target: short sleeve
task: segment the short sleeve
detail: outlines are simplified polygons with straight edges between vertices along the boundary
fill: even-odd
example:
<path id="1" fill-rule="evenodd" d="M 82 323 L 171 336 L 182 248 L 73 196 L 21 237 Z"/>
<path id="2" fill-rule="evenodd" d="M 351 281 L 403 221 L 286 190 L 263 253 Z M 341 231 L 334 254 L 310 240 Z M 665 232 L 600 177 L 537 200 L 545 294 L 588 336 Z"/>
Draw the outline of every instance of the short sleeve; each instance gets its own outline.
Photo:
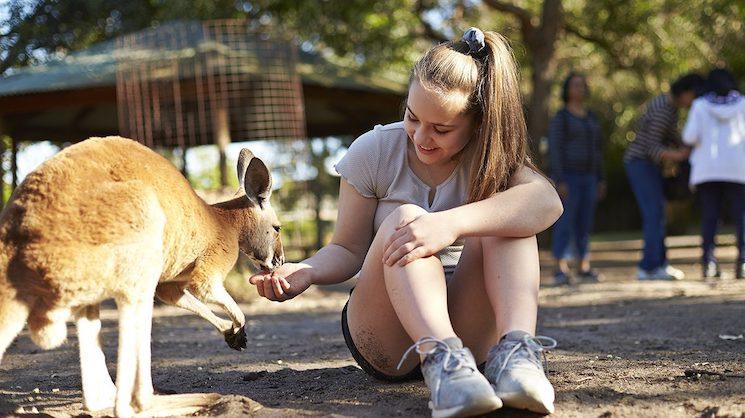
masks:
<path id="1" fill-rule="evenodd" d="M 381 149 L 381 142 L 376 128 L 366 133 L 355 139 L 344 156 L 335 166 L 335 170 L 364 197 L 369 198 L 379 198 L 377 191 L 378 189 L 378 173 Z"/>

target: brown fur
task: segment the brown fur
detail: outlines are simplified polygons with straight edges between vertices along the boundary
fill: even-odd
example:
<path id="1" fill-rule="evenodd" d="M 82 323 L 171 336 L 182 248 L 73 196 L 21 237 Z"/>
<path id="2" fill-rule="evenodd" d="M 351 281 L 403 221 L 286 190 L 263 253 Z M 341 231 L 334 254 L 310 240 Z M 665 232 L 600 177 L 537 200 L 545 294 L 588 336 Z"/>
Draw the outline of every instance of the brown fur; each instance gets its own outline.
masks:
<path id="1" fill-rule="evenodd" d="M 27 319 L 34 341 L 44 348 L 51 348 L 64 342 L 65 321 L 70 314 L 108 298 L 115 298 L 117 303 L 151 301 L 158 283 L 174 281 L 201 301 L 211 301 L 214 289 L 222 289 L 222 280 L 235 263 L 240 249 L 252 256 L 267 253 L 266 245 L 274 249 L 273 266 L 283 260 L 281 242 L 272 227 L 278 223 L 267 201 L 262 205 L 243 194 L 233 200 L 210 206 L 197 196 L 181 173 L 168 161 L 148 148 L 130 140 L 118 137 L 90 138 L 64 150 L 32 172 L 16 190 L 0 216 L 0 357 Z M 265 166 L 248 152 L 248 161 L 257 161 L 266 172 Z"/>

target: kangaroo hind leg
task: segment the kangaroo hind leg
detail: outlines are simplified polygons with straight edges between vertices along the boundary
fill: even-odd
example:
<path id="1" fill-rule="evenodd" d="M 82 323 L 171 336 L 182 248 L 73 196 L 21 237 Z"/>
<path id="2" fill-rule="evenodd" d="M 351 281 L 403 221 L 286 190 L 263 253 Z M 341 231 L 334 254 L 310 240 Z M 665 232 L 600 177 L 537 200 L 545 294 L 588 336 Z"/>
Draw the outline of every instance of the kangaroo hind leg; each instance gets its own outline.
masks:
<path id="1" fill-rule="evenodd" d="M 90 305 L 82 308 L 76 312 L 76 324 L 78 337 L 84 405 L 88 411 L 98 411 L 113 407 L 116 394 L 116 389 L 108 372 L 100 338 L 101 326 L 99 315 L 99 305 Z"/>

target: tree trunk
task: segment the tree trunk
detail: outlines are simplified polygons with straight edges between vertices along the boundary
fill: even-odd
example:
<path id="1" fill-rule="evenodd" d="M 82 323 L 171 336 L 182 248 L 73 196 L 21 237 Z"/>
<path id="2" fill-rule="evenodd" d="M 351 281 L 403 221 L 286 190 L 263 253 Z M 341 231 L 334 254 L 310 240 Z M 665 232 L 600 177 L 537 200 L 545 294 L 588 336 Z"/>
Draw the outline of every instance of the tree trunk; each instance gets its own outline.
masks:
<path id="1" fill-rule="evenodd" d="M 216 143 L 219 153 L 219 161 L 220 187 L 225 188 L 228 184 L 228 172 L 226 151 L 228 146 L 231 142 L 230 131 L 229 112 L 227 107 L 221 107 L 217 109 L 215 120 L 215 125 L 214 129 L 216 138 Z"/>
<path id="2" fill-rule="evenodd" d="M 0 209 L 4 208 L 5 200 L 5 188 L 4 177 L 5 173 L 3 165 L 5 152 L 5 137 L 4 139 L 5 131 L 5 126 L 4 122 L 2 118 L 0 118 Z"/>
<path id="3" fill-rule="evenodd" d="M 324 223 L 321 217 L 322 204 L 324 195 L 323 188 L 321 184 L 321 174 L 319 171 L 319 174 L 314 181 L 311 181 L 309 190 L 313 197 L 314 225 L 315 223 L 315 239 L 314 250 L 316 251 L 323 247 Z M 311 156 L 315 159 L 316 155 Z"/>
<path id="4" fill-rule="evenodd" d="M 315 247 L 316 251 L 323 247 L 324 226 L 325 226 L 324 222 L 321 218 L 321 209 L 323 198 L 323 193 L 315 193 L 315 216 L 316 232 Z"/>
<path id="5" fill-rule="evenodd" d="M 18 152 L 19 145 L 16 139 L 11 137 L 11 166 L 12 174 L 11 193 L 17 188 L 19 179 L 18 172 L 18 166 L 17 162 Z"/>
<path id="6" fill-rule="evenodd" d="M 187 161 L 187 152 L 188 148 L 186 146 L 182 146 L 181 149 L 181 172 L 184 177 L 188 179 L 189 177 L 189 171 Z"/>
<path id="7" fill-rule="evenodd" d="M 541 20 L 541 25 L 530 31 L 523 31 L 525 42 L 529 49 L 532 71 L 531 81 L 532 90 L 527 109 L 527 124 L 531 150 L 538 164 L 543 165 L 542 157 L 539 153 L 540 140 L 547 135 L 549 120 L 549 101 L 551 94 L 551 89 L 556 71 L 555 46 L 559 31 L 563 24 L 563 13 L 561 0 L 546 0 L 543 5 Z"/>
<path id="8" fill-rule="evenodd" d="M 549 112 L 548 103 L 550 98 L 553 75 L 553 71 L 549 71 L 552 64 L 553 57 L 540 56 L 539 54 L 532 54 L 533 71 L 531 82 L 533 90 L 528 102 L 527 111 L 527 125 L 531 150 L 534 156 L 538 157 L 540 140 L 547 135 L 549 120 Z"/>
<path id="9" fill-rule="evenodd" d="M 531 82 L 531 93 L 527 103 L 527 126 L 531 151 L 538 165 L 543 166 L 539 147 L 542 137 L 546 136 L 549 122 L 548 104 L 551 92 L 551 87 L 555 73 L 555 45 L 560 29 L 564 26 L 562 0 L 544 0 L 542 5 L 540 21 L 527 9 L 512 3 L 500 0 L 483 0 L 484 4 L 493 9 L 513 16 L 519 21 L 522 40 L 527 49 L 532 71 Z"/>

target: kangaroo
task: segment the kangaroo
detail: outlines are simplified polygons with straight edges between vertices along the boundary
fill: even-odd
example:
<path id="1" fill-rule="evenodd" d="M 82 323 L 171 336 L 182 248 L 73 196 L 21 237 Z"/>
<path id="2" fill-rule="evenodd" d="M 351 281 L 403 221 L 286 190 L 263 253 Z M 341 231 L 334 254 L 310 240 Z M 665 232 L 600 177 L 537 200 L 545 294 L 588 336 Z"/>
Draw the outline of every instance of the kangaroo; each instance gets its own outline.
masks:
<path id="1" fill-rule="evenodd" d="M 135 141 L 119 137 L 90 138 L 65 149 L 30 173 L 15 191 L 0 216 L 0 362 L 5 351 L 27 322 L 32 340 L 43 349 L 57 348 L 66 338 L 66 319 L 74 318 L 78 336 L 84 406 L 92 412 L 113 407 L 116 417 L 127 417 L 151 407 L 154 398 L 151 376 L 151 326 L 154 295 L 167 303 L 192 311 L 212 323 L 224 336 L 229 346 L 239 350 L 246 347 L 245 316 L 222 284 L 241 251 L 262 269 L 270 270 L 284 263 L 279 220 L 270 204 L 271 176 L 268 167 L 247 149 L 240 151 L 237 167 L 240 189 L 233 199 L 210 206 L 197 196 L 186 179 L 168 160 Z M 108 374 L 100 340 L 99 302 L 113 297 L 120 317 L 116 385 Z M 224 310 L 230 321 L 216 316 L 204 303 L 214 303 Z"/>

